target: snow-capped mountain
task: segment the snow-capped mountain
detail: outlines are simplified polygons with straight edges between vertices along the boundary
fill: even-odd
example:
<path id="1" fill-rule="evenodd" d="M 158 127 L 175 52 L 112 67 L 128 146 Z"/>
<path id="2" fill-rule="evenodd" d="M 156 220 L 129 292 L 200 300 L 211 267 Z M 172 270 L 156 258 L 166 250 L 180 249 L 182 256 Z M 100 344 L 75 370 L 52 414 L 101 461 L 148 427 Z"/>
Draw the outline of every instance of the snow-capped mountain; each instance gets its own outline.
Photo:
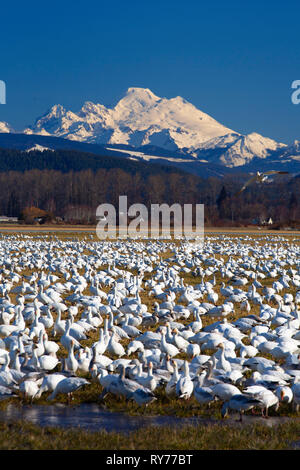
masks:
<path id="1" fill-rule="evenodd" d="M 283 150 L 287 147 L 285 144 L 279 143 L 271 139 L 264 137 L 257 133 L 251 133 L 247 135 L 242 135 L 233 133 L 207 141 L 196 150 L 197 157 L 206 158 L 212 163 L 213 162 L 230 167 L 236 167 L 248 164 L 254 157 L 264 159 L 271 155 L 278 150 Z"/>
<path id="2" fill-rule="evenodd" d="M 293 144 L 287 147 L 286 148 L 282 153 L 281 151 L 278 157 L 281 161 L 284 160 L 288 162 L 290 162 L 295 161 L 300 162 L 300 141 L 296 140 L 295 140 Z"/>
<path id="3" fill-rule="evenodd" d="M 10 133 L 14 132 L 13 128 L 6 122 L 2 121 L 1 123 L 0 121 L 0 132 L 3 133 Z"/>
<path id="4" fill-rule="evenodd" d="M 35 144 L 35 145 L 25 150 L 27 153 L 30 152 L 37 151 L 41 152 L 48 151 L 52 151 L 54 150 L 47 147 L 42 146 L 38 144 Z"/>
<path id="5" fill-rule="evenodd" d="M 254 133 L 243 135 L 223 125 L 181 97 L 177 97 L 169 99 L 156 96 L 151 90 L 145 88 L 130 87 L 124 97 L 112 108 L 107 107 L 87 101 L 78 112 L 71 111 L 58 104 L 53 106 L 46 114 L 36 120 L 35 124 L 25 129 L 23 133 L 29 135 L 40 135 L 64 138 L 73 141 L 104 145 L 122 145 L 140 149 L 152 147 L 163 149 L 178 154 L 188 155 L 191 159 L 232 168 L 247 165 L 255 158 L 265 159 L 288 148 L 286 145 Z M 13 132 L 7 123 L 0 123 L 0 132 Z"/>
<path id="6" fill-rule="evenodd" d="M 170 99 L 158 97 L 148 89 L 138 88 L 129 88 L 123 98 L 111 109 L 99 104 L 88 102 L 76 113 L 68 111 L 59 105 L 53 106 L 49 112 L 37 120 L 34 125 L 23 132 L 28 133 L 57 136 L 79 141 L 102 144 L 125 144 L 139 147 L 145 145 L 152 145 L 169 150 L 196 148 L 205 141 L 232 132 L 229 128 L 224 126 L 180 97 Z"/>

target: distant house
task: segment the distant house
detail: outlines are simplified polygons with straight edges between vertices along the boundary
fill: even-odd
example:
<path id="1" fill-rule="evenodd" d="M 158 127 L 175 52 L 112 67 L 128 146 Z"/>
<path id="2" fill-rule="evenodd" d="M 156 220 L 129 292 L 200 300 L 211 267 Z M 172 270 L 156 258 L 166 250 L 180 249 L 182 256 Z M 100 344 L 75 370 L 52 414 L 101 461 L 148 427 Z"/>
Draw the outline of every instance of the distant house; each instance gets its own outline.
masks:
<path id="1" fill-rule="evenodd" d="M 271 217 L 268 219 L 261 220 L 260 225 L 272 225 L 273 223 L 273 221 Z"/>
<path id="2" fill-rule="evenodd" d="M 260 216 L 256 219 L 252 219 L 252 222 L 250 223 L 257 225 L 272 225 L 273 223 L 273 221 L 271 217 L 268 219 L 267 219 L 262 216 Z"/>
<path id="3" fill-rule="evenodd" d="M 0 217 L 0 223 L 17 223 L 18 221 L 18 217 L 11 217 L 3 215 L 1 216 Z"/>
<path id="4" fill-rule="evenodd" d="M 36 222 L 40 224 L 42 223 L 44 219 L 42 218 L 44 217 L 35 217 L 34 220 L 34 222 Z"/>

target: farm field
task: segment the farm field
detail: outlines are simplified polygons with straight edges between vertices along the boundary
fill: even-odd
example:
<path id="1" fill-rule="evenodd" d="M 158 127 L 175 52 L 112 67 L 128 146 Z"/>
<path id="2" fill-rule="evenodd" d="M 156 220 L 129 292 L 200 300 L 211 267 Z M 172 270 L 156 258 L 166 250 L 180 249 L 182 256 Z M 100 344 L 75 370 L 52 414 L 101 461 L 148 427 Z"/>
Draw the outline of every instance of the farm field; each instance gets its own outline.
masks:
<path id="1" fill-rule="evenodd" d="M 34 407 L 58 404 L 74 408 L 84 404 L 97 404 L 100 409 L 135 416 L 174 416 L 178 418 L 203 418 L 203 424 L 172 429 L 172 440 L 168 426 L 151 429 L 141 429 L 125 436 L 115 432 L 96 431 L 96 448 L 152 448 L 155 442 L 159 448 L 186 449 L 293 448 L 299 437 L 300 337 L 299 305 L 300 301 L 299 239 L 296 233 L 226 231 L 205 234 L 204 244 L 177 240 L 123 240 L 99 241 L 95 235 L 77 227 L 55 229 L 36 227 L 13 230 L 0 228 L 1 281 L 0 304 L 1 317 L 0 332 L 0 376 L 1 410 L 30 404 Z M 87 431 L 58 429 L 38 431 L 32 423 L 16 421 L 12 424 L 3 423 L 1 448 L 62 448 L 88 448 Z M 13 437 L 19 428 L 30 441 L 14 441 Z M 216 431 L 220 439 L 212 441 Z M 56 443 L 63 436 L 63 444 Z"/>

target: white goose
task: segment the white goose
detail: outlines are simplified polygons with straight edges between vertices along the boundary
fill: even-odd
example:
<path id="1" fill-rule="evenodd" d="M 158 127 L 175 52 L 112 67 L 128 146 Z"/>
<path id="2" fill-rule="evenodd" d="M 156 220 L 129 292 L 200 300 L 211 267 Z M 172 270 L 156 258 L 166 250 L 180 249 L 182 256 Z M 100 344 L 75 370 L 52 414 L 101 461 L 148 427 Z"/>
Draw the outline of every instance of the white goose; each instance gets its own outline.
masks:
<path id="1" fill-rule="evenodd" d="M 182 337 L 179 333 L 177 328 L 176 327 L 173 331 L 173 344 L 181 351 L 186 353 L 187 351 L 187 349 L 190 343 Z"/>
<path id="2" fill-rule="evenodd" d="M 148 373 L 146 376 L 138 377 L 137 380 L 138 382 L 146 388 L 147 388 L 152 392 L 157 388 L 158 382 L 154 376 L 153 373 L 153 364 L 150 360 L 148 367 Z"/>
<path id="3" fill-rule="evenodd" d="M 242 416 L 244 412 L 257 406 L 260 406 L 261 404 L 260 400 L 256 398 L 239 393 L 239 394 L 231 396 L 222 406 L 221 413 L 222 418 L 224 418 L 229 414 L 229 410 L 238 411 L 240 415 L 239 421 L 242 421 Z"/>
<path id="4" fill-rule="evenodd" d="M 161 333 L 161 351 L 165 353 L 171 357 L 174 357 L 179 354 L 180 351 L 179 350 L 175 345 L 166 342 L 166 332 L 163 330 Z"/>
<path id="5" fill-rule="evenodd" d="M 167 396 L 171 397 L 172 396 L 176 396 L 176 389 L 177 383 L 180 377 L 178 369 L 178 366 L 176 361 L 173 361 L 173 371 L 172 375 L 170 379 L 167 383 L 165 388 L 165 392 Z"/>
<path id="6" fill-rule="evenodd" d="M 202 375 L 199 375 L 197 380 L 194 386 L 194 395 L 196 399 L 199 404 L 208 404 L 209 407 L 212 402 L 213 402 L 217 400 L 217 399 L 216 395 L 214 395 L 210 387 L 207 387 L 203 386 L 205 375 L 201 374 Z"/>
<path id="7" fill-rule="evenodd" d="M 65 365 L 68 371 L 69 371 L 74 374 L 75 374 L 79 366 L 77 359 L 75 357 L 74 352 L 74 348 L 75 344 L 74 339 L 71 339 L 71 340 L 68 347 L 68 355 L 66 359 L 65 360 Z"/>
<path id="8" fill-rule="evenodd" d="M 66 327 L 64 332 L 60 339 L 62 346 L 66 349 L 68 350 L 72 342 L 74 346 L 74 349 L 80 349 L 82 346 L 80 342 L 76 339 L 75 339 L 73 335 L 71 335 L 71 321 L 72 320 L 68 319 L 66 321 Z"/>
<path id="9" fill-rule="evenodd" d="M 34 380 L 24 380 L 24 381 L 20 383 L 19 388 L 20 395 L 21 395 L 23 399 L 28 399 L 32 402 L 34 398 L 36 398 L 37 395 L 39 391 L 39 382 L 38 382 Z"/>
<path id="10" fill-rule="evenodd" d="M 90 382 L 83 378 L 75 377 L 67 377 L 62 380 L 58 381 L 57 385 L 53 391 L 46 400 L 54 400 L 58 394 L 67 394 L 69 403 L 72 398 L 73 394 L 73 393 L 84 386 L 89 384 Z"/>
<path id="11" fill-rule="evenodd" d="M 99 340 L 93 343 L 93 347 L 95 351 L 95 354 L 99 354 L 100 355 L 104 354 L 107 348 L 110 337 L 109 335 L 104 336 L 104 332 L 103 328 L 100 328 L 99 331 Z"/>
<path id="12" fill-rule="evenodd" d="M 123 346 L 116 340 L 116 336 L 114 332 L 111 336 L 107 346 L 107 350 L 109 353 L 117 356 L 120 357 L 124 356 L 126 353 L 126 352 Z"/>
<path id="13" fill-rule="evenodd" d="M 231 399 L 231 397 L 235 396 L 236 395 L 241 394 L 240 390 L 234 385 L 226 383 L 219 383 L 212 386 L 211 387 L 212 393 L 216 396 L 222 401 L 227 401 Z"/>
<path id="14" fill-rule="evenodd" d="M 44 333 L 43 337 L 45 353 L 46 354 L 55 358 L 56 358 L 56 354 L 58 351 L 60 346 L 59 345 L 59 344 L 54 341 L 50 341 L 48 338 L 48 334 L 46 333 Z"/>
<path id="15" fill-rule="evenodd" d="M 275 406 L 276 410 L 278 409 L 279 405 L 279 399 L 272 391 L 267 389 L 263 387 L 260 391 L 253 392 L 252 388 L 252 392 L 248 390 L 252 387 L 248 387 L 247 393 L 251 393 L 251 397 L 258 399 L 260 403 L 257 405 L 262 411 L 262 415 L 264 418 L 268 418 L 268 409 L 273 406 Z M 265 409 L 265 414 L 264 412 Z"/>
<path id="16" fill-rule="evenodd" d="M 176 385 L 176 395 L 180 398 L 182 398 L 186 400 L 190 398 L 193 392 L 194 384 L 192 380 L 191 379 L 189 371 L 189 365 L 188 361 L 184 361 L 184 376 L 180 377 Z"/>
<path id="17" fill-rule="evenodd" d="M 40 369 L 45 371 L 49 371 L 49 372 L 55 369 L 55 368 L 60 362 L 58 358 L 46 354 L 39 357 L 39 363 Z"/>

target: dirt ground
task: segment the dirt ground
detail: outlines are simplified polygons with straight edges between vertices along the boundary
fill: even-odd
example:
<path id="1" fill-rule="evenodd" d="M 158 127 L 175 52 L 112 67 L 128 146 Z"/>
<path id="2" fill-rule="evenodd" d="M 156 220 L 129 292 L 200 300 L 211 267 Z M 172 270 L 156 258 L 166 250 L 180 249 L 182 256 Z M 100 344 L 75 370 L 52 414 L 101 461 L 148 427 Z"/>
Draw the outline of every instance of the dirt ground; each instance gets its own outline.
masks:
<path id="1" fill-rule="evenodd" d="M 95 232 L 97 226 L 87 225 L 19 225 L 15 224 L 11 225 L 5 225 L 0 224 L 0 231 L 8 232 L 12 233 L 17 232 Z M 293 235 L 300 235 L 300 230 L 275 230 L 260 228 L 254 226 L 246 227 L 210 227 L 206 226 L 208 227 L 204 227 L 204 233 L 210 234 L 211 233 L 225 233 L 238 234 L 249 233 L 258 235 L 262 234 Z"/>

